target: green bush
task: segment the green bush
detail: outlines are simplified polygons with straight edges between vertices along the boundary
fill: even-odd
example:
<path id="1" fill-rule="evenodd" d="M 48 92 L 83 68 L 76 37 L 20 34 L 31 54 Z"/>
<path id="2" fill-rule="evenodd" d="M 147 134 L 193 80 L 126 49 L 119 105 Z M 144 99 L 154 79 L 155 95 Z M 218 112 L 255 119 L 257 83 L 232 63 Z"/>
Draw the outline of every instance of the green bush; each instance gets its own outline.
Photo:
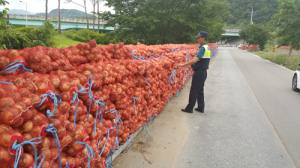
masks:
<path id="1" fill-rule="evenodd" d="M 29 33 L 33 30 L 37 29 L 39 28 L 33 27 L 16 27 L 18 28 L 13 28 L 13 30 L 24 33 L 28 34 Z"/>
<path id="2" fill-rule="evenodd" d="M 73 40 L 78 41 L 85 43 L 88 42 L 93 39 L 96 40 L 97 44 L 108 45 L 106 44 L 112 43 L 114 44 L 119 42 L 123 42 L 126 44 L 136 44 L 137 42 L 138 41 L 133 38 L 123 38 L 119 36 L 117 36 L 114 32 L 104 33 L 96 33 L 91 30 L 84 29 L 82 30 L 77 31 L 75 30 L 70 30 L 63 32 L 63 36 L 64 35 L 68 38 Z"/>
<path id="3" fill-rule="evenodd" d="M 52 25 L 50 20 L 49 20 L 45 22 L 44 23 L 43 27 L 39 28 L 31 27 L 24 28 L 24 27 L 17 28 L 13 28 L 8 26 L 1 26 L 0 29 L 1 29 L 0 34 L 3 38 L 0 38 L 0 46 L 5 46 L 5 48 L 10 49 L 23 49 L 27 47 L 41 46 L 48 47 L 53 47 L 57 46 L 53 38 L 57 33 L 53 25 Z"/>
<path id="4" fill-rule="evenodd" d="M 2 36 L 2 39 L 0 39 L 0 45 L 7 49 L 23 49 L 27 47 L 31 47 L 32 42 L 31 41 L 26 34 L 18 31 L 16 31 L 10 28 L 6 28 L 8 29 L 2 29 L 0 32 L 0 36 Z"/>

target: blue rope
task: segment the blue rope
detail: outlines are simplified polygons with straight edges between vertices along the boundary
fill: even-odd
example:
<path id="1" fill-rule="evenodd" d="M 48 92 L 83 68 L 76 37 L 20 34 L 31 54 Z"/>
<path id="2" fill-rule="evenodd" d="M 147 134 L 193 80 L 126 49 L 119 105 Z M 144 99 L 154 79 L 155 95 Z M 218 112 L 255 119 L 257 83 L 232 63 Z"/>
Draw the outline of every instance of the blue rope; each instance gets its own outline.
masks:
<path id="1" fill-rule="evenodd" d="M 30 69 L 28 69 L 23 65 L 21 61 L 17 61 L 15 62 L 14 62 L 6 66 L 0 73 L 3 73 L 1 72 L 5 71 L 5 73 L 12 73 L 19 69 L 19 68 L 23 68 L 23 71 L 24 73 L 28 71 L 32 73 L 34 71 Z"/>
<path id="2" fill-rule="evenodd" d="M 113 168 L 112 163 L 112 153 L 109 155 L 108 156 L 106 159 L 107 161 L 110 157 L 110 162 L 109 160 L 106 164 L 107 168 L 109 168 L 109 167 Z"/>
<path id="3" fill-rule="evenodd" d="M 54 116 L 58 106 L 59 105 L 57 104 L 62 102 L 61 98 L 59 94 L 55 94 L 50 91 L 47 91 L 49 92 L 45 94 L 40 96 L 42 99 L 42 100 L 38 106 L 37 107 L 41 106 L 43 104 L 47 97 L 51 98 L 52 99 L 53 99 L 55 109 L 54 110 L 51 114 L 51 112 L 48 108 L 47 112 L 47 116 L 50 117 Z"/>
<path id="4" fill-rule="evenodd" d="M 150 143 L 152 140 L 152 138 L 150 134 L 149 129 L 146 122 L 145 124 L 144 122 L 144 124 L 146 128 L 146 134 L 144 135 L 145 137 L 148 133 L 149 138 L 150 136 L 150 141 L 148 142 L 143 141 L 143 143 Z"/>
<path id="5" fill-rule="evenodd" d="M 171 49 L 172 53 L 175 53 L 174 48 Z"/>
<path id="6" fill-rule="evenodd" d="M 45 129 L 45 131 L 50 132 L 52 133 L 54 138 L 55 146 L 58 147 L 59 150 L 58 155 L 59 164 L 60 168 L 61 168 L 61 163 L 60 148 L 60 142 L 57 134 L 57 130 L 54 126 L 54 124 L 49 124 Z"/>
<path id="7" fill-rule="evenodd" d="M 101 121 L 103 124 L 102 117 L 102 113 L 104 110 L 105 102 L 101 102 L 101 100 L 104 98 L 102 98 L 96 101 L 97 105 L 97 109 L 94 125 L 94 134 L 96 137 L 96 126 L 98 115 L 99 107 L 100 104 L 102 107 L 102 108 L 99 113 L 100 113 L 99 116 L 100 115 L 99 119 L 99 123 Z"/>
<path id="8" fill-rule="evenodd" d="M 149 86 L 149 90 L 148 97 L 150 97 L 150 89 L 151 85 L 147 82 L 147 78 L 145 77 L 144 76 L 146 84 Z"/>
<path id="9" fill-rule="evenodd" d="M 150 123 L 151 124 L 154 118 L 154 123 L 156 123 L 157 113 L 157 111 L 155 111 L 152 118 L 151 117 Z M 149 126 L 150 129 L 150 124 Z"/>
<path id="10" fill-rule="evenodd" d="M 77 141 L 78 144 L 85 145 L 86 146 L 86 150 L 88 158 L 88 168 L 90 168 L 90 159 L 94 157 L 95 157 L 95 155 L 92 149 L 88 144 L 83 142 Z"/>
<path id="11" fill-rule="evenodd" d="M 34 150 L 35 157 L 34 168 L 39 168 L 41 165 L 44 159 L 44 158 L 41 161 L 39 165 L 37 165 L 37 160 L 42 156 L 44 157 L 44 155 L 39 156 L 38 158 L 37 155 L 37 151 L 35 145 L 36 144 L 38 144 L 42 142 L 42 139 L 40 138 L 34 138 L 28 141 L 25 141 L 20 144 L 16 144 L 18 143 L 16 142 L 15 141 L 12 147 L 12 150 L 16 150 L 15 162 L 14 163 L 14 168 L 17 168 L 18 167 L 18 163 L 21 155 L 22 153 L 22 147 L 23 149 L 22 145 L 29 144 L 33 146 Z M 32 142 L 36 140 L 40 140 L 37 142 Z"/>
<path id="12" fill-rule="evenodd" d="M 104 146 L 103 146 L 101 151 L 99 155 L 100 156 L 101 156 L 105 148 L 107 142 L 109 138 L 109 130 L 116 129 L 116 127 L 111 127 L 113 128 L 109 128 L 107 131 L 107 139 L 104 144 Z M 98 142 L 98 148 L 100 146 L 101 140 Z"/>
<path id="13" fill-rule="evenodd" d="M 139 98 L 135 97 L 134 98 L 131 94 L 131 98 L 135 99 L 134 100 L 135 112 L 135 114 L 137 114 L 136 111 L 136 100 Z"/>
<path id="14" fill-rule="evenodd" d="M 117 127 L 115 142 L 111 150 L 111 152 L 115 153 L 117 156 L 120 154 L 119 144 L 118 137 L 119 132 L 121 127 L 121 125 L 119 125 L 118 129 Z M 117 148 L 119 153 L 117 153 L 114 151 L 113 150 L 116 144 L 117 146 Z"/>
<path id="15" fill-rule="evenodd" d="M 132 58 L 137 59 L 142 61 L 151 62 L 146 60 L 147 58 L 142 57 L 144 56 L 138 56 L 134 55 L 134 53 L 135 49 L 131 52 L 129 53 L 134 57 Z"/>
<path id="16" fill-rule="evenodd" d="M 77 91 L 73 97 L 72 101 L 71 102 L 73 105 L 77 99 L 77 101 L 75 110 L 74 119 L 74 130 L 76 126 L 76 124 L 77 110 L 79 102 L 78 92 L 79 93 L 89 93 L 84 91 L 87 89 L 81 87 L 80 85 L 76 85 L 80 88 L 82 88 L 78 91 Z"/>
<path id="17" fill-rule="evenodd" d="M 1 81 L 0 82 L 1 83 L 3 84 L 14 85 L 14 83 L 7 82 Z"/>
<path id="18" fill-rule="evenodd" d="M 174 74 L 178 72 L 176 70 L 172 70 L 172 72 L 169 79 L 170 83 L 173 84 L 173 80 L 176 78 L 176 74 Z M 176 87 L 176 82 L 175 85 Z"/>
<path id="19" fill-rule="evenodd" d="M 132 143 L 132 139 L 134 135 L 135 134 L 132 134 L 126 137 L 127 145 L 127 153 L 128 151 L 129 146 L 130 148 L 130 144 L 129 139 L 130 141 L 130 138 Z"/>

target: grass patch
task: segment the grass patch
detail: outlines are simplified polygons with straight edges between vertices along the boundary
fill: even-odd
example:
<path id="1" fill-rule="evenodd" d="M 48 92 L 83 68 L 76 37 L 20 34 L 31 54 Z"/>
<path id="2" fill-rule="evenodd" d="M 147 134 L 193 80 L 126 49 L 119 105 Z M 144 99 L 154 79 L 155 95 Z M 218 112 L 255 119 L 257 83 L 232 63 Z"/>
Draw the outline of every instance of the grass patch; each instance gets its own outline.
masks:
<path id="1" fill-rule="evenodd" d="M 69 38 L 64 35 L 56 35 L 58 36 L 54 36 L 54 39 L 56 43 L 56 48 L 63 48 L 71 46 L 74 46 L 78 44 L 79 43 L 84 43 L 82 42 L 73 40 Z M 103 46 L 105 45 L 99 44 L 97 45 L 99 46 Z"/>
<path id="2" fill-rule="evenodd" d="M 264 53 L 256 52 L 252 52 L 257 55 L 258 55 L 263 58 L 271 61 L 272 62 L 273 62 L 286 67 L 289 69 L 293 70 L 297 70 L 299 68 L 300 58 L 300 54 L 296 55 L 291 55 L 279 53 L 268 52 Z"/>
<path id="3" fill-rule="evenodd" d="M 73 45 L 74 46 L 81 42 L 73 40 L 68 38 L 64 35 L 58 35 L 54 37 L 55 42 L 56 42 L 57 47 L 55 48 L 61 48 L 68 47 Z"/>

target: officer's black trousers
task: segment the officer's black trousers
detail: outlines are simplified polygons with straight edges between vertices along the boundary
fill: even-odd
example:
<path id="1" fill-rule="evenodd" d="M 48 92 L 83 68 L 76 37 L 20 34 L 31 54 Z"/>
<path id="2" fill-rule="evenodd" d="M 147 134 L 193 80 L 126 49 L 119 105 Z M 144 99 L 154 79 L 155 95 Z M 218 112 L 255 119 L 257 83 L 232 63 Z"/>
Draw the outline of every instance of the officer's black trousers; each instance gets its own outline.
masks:
<path id="1" fill-rule="evenodd" d="M 198 107 L 200 110 L 204 110 L 205 106 L 204 97 L 204 84 L 207 77 L 207 71 L 205 70 L 196 70 L 193 75 L 192 79 L 192 83 L 189 96 L 189 103 L 186 108 L 186 110 L 191 111 L 192 111 L 195 105 L 197 99 Z"/>

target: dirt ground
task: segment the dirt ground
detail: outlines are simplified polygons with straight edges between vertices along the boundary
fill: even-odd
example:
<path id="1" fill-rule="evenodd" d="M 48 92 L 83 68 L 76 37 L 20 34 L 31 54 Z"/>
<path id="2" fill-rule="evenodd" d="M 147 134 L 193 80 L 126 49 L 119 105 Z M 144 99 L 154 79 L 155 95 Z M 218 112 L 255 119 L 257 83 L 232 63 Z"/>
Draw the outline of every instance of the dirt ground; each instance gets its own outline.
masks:
<path id="1" fill-rule="evenodd" d="M 146 132 L 145 129 L 140 132 L 133 141 L 133 143 L 127 153 L 126 148 L 113 162 L 113 167 L 116 168 L 170 168 L 177 167 L 177 163 L 180 152 L 189 133 L 187 128 L 186 117 L 180 110 L 186 106 L 188 99 L 191 79 L 187 85 L 181 93 L 180 97 L 174 97 L 170 100 L 168 104 L 159 115 L 156 120 L 156 123 L 152 123 L 149 130 L 152 138 L 153 138 L 151 143 L 143 143 L 143 141 L 149 141 L 148 135 L 144 136 Z"/>

